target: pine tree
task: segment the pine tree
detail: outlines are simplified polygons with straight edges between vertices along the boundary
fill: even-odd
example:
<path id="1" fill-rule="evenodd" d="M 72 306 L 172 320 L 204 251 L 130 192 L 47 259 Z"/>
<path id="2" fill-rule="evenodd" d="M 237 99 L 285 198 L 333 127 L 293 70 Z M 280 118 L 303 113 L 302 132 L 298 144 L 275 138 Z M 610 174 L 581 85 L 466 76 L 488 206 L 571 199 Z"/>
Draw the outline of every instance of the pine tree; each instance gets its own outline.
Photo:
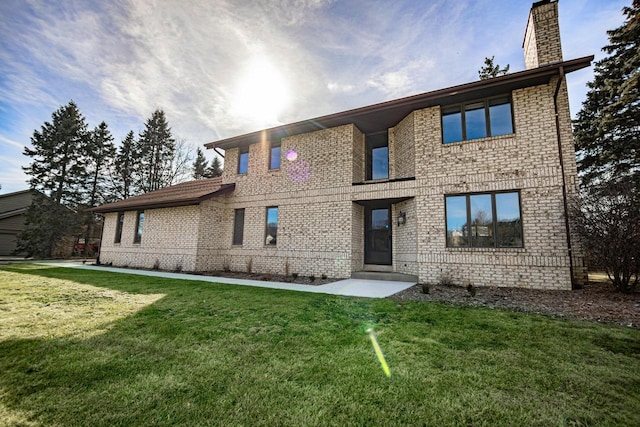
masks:
<path id="1" fill-rule="evenodd" d="M 122 142 L 116 155 L 111 174 L 112 178 L 112 184 L 114 195 L 116 199 L 125 199 L 136 194 L 134 185 L 135 177 L 135 170 L 139 160 L 139 154 L 136 150 L 136 143 L 133 131 L 130 131 Z"/>
<path id="2" fill-rule="evenodd" d="M 31 139 L 32 148 L 25 148 L 24 154 L 33 159 L 29 166 L 23 168 L 26 174 L 30 176 L 29 183 L 31 188 L 41 193 L 28 209 L 24 229 L 18 236 L 17 251 L 41 257 L 51 257 L 61 239 L 77 233 L 80 219 L 75 211 L 82 203 L 84 183 L 87 179 L 85 154 L 88 149 L 89 141 L 86 122 L 75 103 L 72 101 L 61 107 L 52 114 L 52 120 L 43 124 L 40 131 L 35 130 Z M 72 248 L 67 248 L 70 254 Z"/>
<path id="3" fill-rule="evenodd" d="M 82 216 L 85 229 L 84 238 L 84 254 L 88 256 L 89 244 L 90 240 L 96 230 L 99 220 L 89 209 L 105 202 L 110 201 L 114 198 L 111 194 L 107 185 L 107 176 L 110 165 L 113 163 L 115 154 L 115 147 L 113 143 L 113 138 L 107 125 L 104 121 L 90 133 L 89 140 L 86 149 L 86 160 L 88 177 L 85 190 L 86 194 L 82 208 L 78 209 L 78 213 Z"/>
<path id="4" fill-rule="evenodd" d="M 211 163 L 210 167 L 207 171 L 206 176 L 210 178 L 215 177 L 221 176 L 223 172 L 222 166 L 218 157 L 216 156 L 215 156 Z"/>
<path id="5" fill-rule="evenodd" d="M 627 18 L 622 26 L 608 32 L 610 44 L 602 49 L 610 55 L 597 62 L 594 68 L 594 81 L 588 83 L 589 91 L 575 122 L 574 132 L 578 158 L 578 167 L 583 187 L 604 182 L 619 182 L 628 181 L 635 182 L 636 188 L 640 183 L 640 16 L 640 0 L 634 0 L 631 7 L 622 8 Z"/>
<path id="6" fill-rule="evenodd" d="M 199 147 L 197 150 L 196 158 L 194 162 L 192 167 L 193 171 L 193 175 L 192 175 L 194 179 L 200 179 L 208 177 L 207 175 L 208 163 L 201 149 Z"/>
<path id="7" fill-rule="evenodd" d="M 510 67 L 509 63 L 505 68 L 502 68 L 498 65 L 494 65 L 494 56 L 490 57 L 492 58 L 485 57 L 485 65 L 478 71 L 480 80 L 488 79 L 507 74 Z"/>
<path id="8" fill-rule="evenodd" d="M 22 168 L 29 177 L 30 188 L 40 191 L 53 199 L 55 203 L 65 205 L 74 209 L 80 201 L 81 187 L 86 177 L 84 159 L 82 155 L 86 150 L 88 139 L 87 125 L 84 118 L 73 101 L 66 105 L 61 107 L 52 114 L 52 121 L 43 123 L 40 131 L 35 130 L 31 139 L 32 149 L 26 147 L 24 151 L 25 155 L 33 158 L 32 164 Z"/>
<path id="9" fill-rule="evenodd" d="M 140 192 L 150 192 L 171 185 L 174 177 L 173 166 L 174 158 L 176 149 L 175 142 L 163 111 L 158 108 L 147 121 L 145 125 L 145 129 L 140 135 L 136 145 L 136 150 L 139 154 L 140 158 L 138 172 L 136 175 L 136 186 Z"/>

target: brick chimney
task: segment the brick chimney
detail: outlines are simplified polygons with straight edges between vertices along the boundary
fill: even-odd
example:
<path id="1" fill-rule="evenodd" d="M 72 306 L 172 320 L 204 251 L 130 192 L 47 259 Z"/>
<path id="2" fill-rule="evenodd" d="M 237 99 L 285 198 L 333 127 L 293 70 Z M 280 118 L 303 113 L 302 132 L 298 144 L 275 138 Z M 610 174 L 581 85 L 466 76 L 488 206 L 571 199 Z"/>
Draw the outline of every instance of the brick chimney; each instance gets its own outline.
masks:
<path id="1" fill-rule="evenodd" d="M 542 0 L 532 4 L 525 33 L 523 45 L 525 60 L 525 68 L 530 69 L 538 67 L 563 60 L 562 55 L 558 17 L 558 0 Z"/>

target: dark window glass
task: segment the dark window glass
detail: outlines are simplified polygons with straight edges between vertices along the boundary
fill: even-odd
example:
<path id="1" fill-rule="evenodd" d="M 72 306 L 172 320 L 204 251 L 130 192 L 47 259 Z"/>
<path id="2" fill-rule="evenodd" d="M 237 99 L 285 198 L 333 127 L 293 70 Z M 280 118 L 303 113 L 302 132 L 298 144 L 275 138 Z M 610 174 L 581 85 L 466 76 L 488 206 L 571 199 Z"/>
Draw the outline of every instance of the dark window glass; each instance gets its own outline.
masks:
<path id="1" fill-rule="evenodd" d="M 513 125 L 511 109 L 511 101 L 509 97 L 501 97 L 442 109 L 442 121 L 443 143 L 448 143 L 494 136 L 509 134 L 513 133 Z"/>
<path id="2" fill-rule="evenodd" d="M 246 174 L 248 170 L 249 153 L 248 150 L 246 151 L 241 151 L 239 155 L 238 162 L 238 173 L 241 174 Z"/>
<path id="3" fill-rule="evenodd" d="M 515 192 L 513 193 L 500 193 L 495 195 L 496 215 L 497 219 L 496 226 L 496 232 L 497 246 L 502 247 L 523 247 L 523 234 L 520 209 L 519 194 Z"/>
<path id="4" fill-rule="evenodd" d="M 124 212 L 119 212 L 117 217 L 116 232 L 114 240 L 114 243 L 121 243 L 123 225 L 124 223 Z"/>
<path id="5" fill-rule="evenodd" d="M 484 103 L 477 103 L 465 105 L 466 139 L 472 139 L 483 138 L 487 136 L 487 132 L 485 112 L 485 108 Z"/>
<path id="6" fill-rule="evenodd" d="M 467 213 L 466 196 L 448 196 L 446 199 L 446 212 L 447 234 L 447 246 L 452 247 L 463 247 L 468 246 L 467 219 Z"/>
<path id="7" fill-rule="evenodd" d="M 515 192 L 461 195 L 445 196 L 446 215 L 447 247 L 523 247 L 523 233 L 520 208 L 519 193 Z"/>
<path id="8" fill-rule="evenodd" d="M 386 132 L 379 133 L 370 135 L 366 135 L 366 180 L 379 179 L 385 179 L 389 177 L 388 139 L 388 133 Z"/>
<path id="9" fill-rule="evenodd" d="M 459 107 L 454 110 L 445 110 L 442 117 L 443 137 L 443 142 L 446 143 L 454 142 L 463 140 L 462 125 L 462 115 Z"/>
<path id="10" fill-rule="evenodd" d="M 231 243 L 234 245 L 243 245 L 243 241 L 244 219 L 245 209 L 235 209 L 234 220 L 233 242 Z"/>
<path id="11" fill-rule="evenodd" d="M 144 211 L 141 211 L 137 213 L 137 215 L 136 226 L 134 239 L 134 243 L 140 243 L 141 241 L 143 229 L 144 219 Z"/>
<path id="12" fill-rule="evenodd" d="M 388 147 L 373 148 L 371 155 L 372 157 L 372 175 L 371 179 L 383 179 L 388 178 L 388 170 L 389 166 L 388 155 Z"/>
<path id="13" fill-rule="evenodd" d="M 489 105 L 489 110 L 491 129 L 491 135 L 494 136 L 509 134 L 513 133 L 513 125 L 511 109 L 511 104 L 508 98 L 500 99 L 490 100 Z"/>
<path id="14" fill-rule="evenodd" d="M 278 145 L 277 146 L 273 146 L 271 147 L 270 158 L 269 169 L 278 169 L 280 168 L 281 160 L 281 147 L 282 146 Z"/>
<path id="15" fill-rule="evenodd" d="M 278 215 L 278 207 L 268 207 L 266 215 L 266 230 L 265 245 L 276 245 L 277 241 Z"/>
<path id="16" fill-rule="evenodd" d="M 493 234 L 492 198 L 490 194 L 483 194 L 481 195 L 473 195 L 469 196 L 469 200 L 471 211 L 471 229 L 470 227 L 472 241 L 471 245 L 474 247 L 491 247 L 495 246 Z"/>

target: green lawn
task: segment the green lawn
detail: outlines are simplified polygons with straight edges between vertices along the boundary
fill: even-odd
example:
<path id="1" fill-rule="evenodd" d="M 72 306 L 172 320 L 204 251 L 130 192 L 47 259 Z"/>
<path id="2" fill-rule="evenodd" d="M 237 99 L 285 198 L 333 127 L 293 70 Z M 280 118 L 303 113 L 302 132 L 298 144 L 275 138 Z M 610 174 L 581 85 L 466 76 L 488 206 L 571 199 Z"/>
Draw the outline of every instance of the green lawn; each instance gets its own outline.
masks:
<path id="1" fill-rule="evenodd" d="M 118 426 L 194 425 L 458 425 L 469 426 L 640 425 L 640 331 L 607 325 L 561 320 L 497 310 L 460 308 L 431 303 L 399 304 L 393 301 L 342 297 L 32 265 L 13 265 L 0 268 L 0 425 Z M 391 370 L 391 378 L 384 375 L 365 330 L 373 327 Z"/>

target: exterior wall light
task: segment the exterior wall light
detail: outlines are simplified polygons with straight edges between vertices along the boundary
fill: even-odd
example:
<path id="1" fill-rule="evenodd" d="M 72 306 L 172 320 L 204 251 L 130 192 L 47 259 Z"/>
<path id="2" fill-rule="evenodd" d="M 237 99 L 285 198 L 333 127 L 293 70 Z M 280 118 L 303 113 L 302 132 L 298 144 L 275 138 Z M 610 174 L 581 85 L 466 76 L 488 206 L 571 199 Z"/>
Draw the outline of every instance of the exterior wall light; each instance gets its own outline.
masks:
<path id="1" fill-rule="evenodd" d="M 406 223 L 406 212 L 404 212 L 400 211 L 397 218 L 397 222 L 398 226 L 402 225 Z"/>

